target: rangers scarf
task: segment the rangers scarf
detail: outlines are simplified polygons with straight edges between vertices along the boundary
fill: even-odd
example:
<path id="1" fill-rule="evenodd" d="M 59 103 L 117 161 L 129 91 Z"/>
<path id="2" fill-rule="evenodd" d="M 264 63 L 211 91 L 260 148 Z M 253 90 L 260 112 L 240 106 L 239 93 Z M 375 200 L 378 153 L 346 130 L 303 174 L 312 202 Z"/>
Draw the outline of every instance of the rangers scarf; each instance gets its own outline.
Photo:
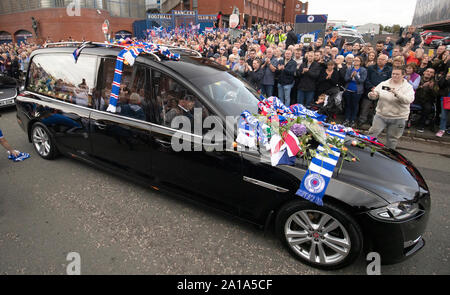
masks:
<path id="1" fill-rule="evenodd" d="M 88 45 L 92 43 L 88 41 L 84 42 L 73 52 L 73 54 L 75 62 L 76 63 L 77 63 L 79 56 L 80 55 L 82 50 Z"/>
<path id="2" fill-rule="evenodd" d="M 110 112 L 115 113 L 117 109 L 117 104 L 119 96 L 124 60 L 131 66 L 133 66 L 136 58 L 143 52 L 148 53 L 157 53 L 164 56 L 169 59 L 174 60 L 179 60 L 180 57 L 179 54 L 173 54 L 165 47 L 160 46 L 156 44 L 150 43 L 140 42 L 131 43 L 131 44 L 121 51 L 119 53 L 117 57 L 116 64 L 112 86 L 109 104 L 107 111 Z"/>
<path id="3" fill-rule="evenodd" d="M 319 145 L 317 154 L 312 160 L 297 192 L 296 195 L 300 196 L 320 206 L 323 206 L 323 200 L 322 200 L 333 174 L 335 168 L 340 157 L 340 150 L 333 147 L 328 155 L 324 155 L 326 149 L 321 145 Z M 325 132 L 331 136 L 339 138 L 341 142 L 344 142 L 346 135 L 345 133 L 336 132 L 329 129 Z"/>

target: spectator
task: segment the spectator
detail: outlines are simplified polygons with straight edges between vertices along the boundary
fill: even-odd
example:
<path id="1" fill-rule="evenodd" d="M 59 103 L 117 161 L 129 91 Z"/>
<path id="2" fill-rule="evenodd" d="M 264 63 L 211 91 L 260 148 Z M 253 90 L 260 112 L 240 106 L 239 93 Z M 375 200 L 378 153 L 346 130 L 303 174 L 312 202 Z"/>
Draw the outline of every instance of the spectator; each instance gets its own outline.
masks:
<path id="1" fill-rule="evenodd" d="M 272 97 L 274 88 L 275 82 L 275 73 L 278 67 L 278 60 L 273 54 L 273 49 L 268 47 L 266 57 L 262 66 L 264 73 L 261 85 L 262 93 L 268 97 Z"/>
<path id="2" fill-rule="evenodd" d="M 360 55 L 361 54 L 360 50 L 361 52 L 361 48 L 360 43 L 356 42 L 353 44 L 352 51 L 352 55 L 355 57 Z"/>
<path id="3" fill-rule="evenodd" d="M 261 62 L 259 59 L 255 59 L 254 61 L 253 59 L 253 67 L 250 67 L 247 63 L 247 70 L 245 76 L 250 85 L 251 84 L 256 90 L 260 91 L 261 89 L 261 84 L 264 74 L 263 68 L 262 70 L 261 67 Z"/>
<path id="4" fill-rule="evenodd" d="M 407 81 L 413 86 L 414 91 L 418 88 L 421 80 L 421 76 L 420 75 L 416 73 L 417 67 L 415 63 L 411 63 L 407 65 L 405 69 L 406 74 L 404 78 Z"/>
<path id="5" fill-rule="evenodd" d="M 5 138 L 0 128 L 0 144 L 8 151 L 10 155 L 15 155 L 13 156 L 18 157 L 20 153 L 13 148 L 11 146 Z"/>
<path id="6" fill-rule="evenodd" d="M 323 70 L 320 74 L 318 78 L 317 85 L 317 95 L 325 94 L 329 96 L 336 95 L 339 91 L 338 85 L 339 81 L 339 73 L 337 69 L 335 68 L 335 64 L 332 60 L 327 63 L 327 68 Z"/>
<path id="7" fill-rule="evenodd" d="M 339 74 L 339 86 L 342 86 L 342 88 L 345 84 L 345 76 L 347 68 L 347 65 L 345 64 L 345 60 L 343 55 L 338 55 L 335 60 L 336 68 Z"/>
<path id="8" fill-rule="evenodd" d="M 239 63 L 235 64 L 235 66 L 231 69 L 242 77 L 244 77 L 248 69 L 246 62 L 245 64 L 245 59 L 244 57 L 240 57 L 239 59 Z"/>
<path id="9" fill-rule="evenodd" d="M 437 137 L 442 137 L 445 133 L 446 128 L 447 130 L 447 121 L 450 110 L 444 109 L 443 100 L 444 97 L 450 97 L 450 71 L 446 74 L 445 78 L 444 76 L 438 81 L 438 85 L 440 90 L 439 94 L 441 98 L 441 108 L 440 121 L 439 130 L 436 134 Z"/>
<path id="10" fill-rule="evenodd" d="M 249 53 L 248 57 L 246 61 L 247 64 L 251 66 L 253 65 L 253 62 L 256 58 L 256 50 L 253 48 L 252 47 L 249 51 Z"/>
<path id="11" fill-rule="evenodd" d="M 336 48 L 341 49 L 342 47 L 342 38 L 340 38 L 337 30 L 334 30 L 332 33 L 332 37 L 328 39 L 327 44 L 328 46 L 329 44 L 330 48 L 334 47 L 338 47 Z"/>
<path id="12" fill-rule="evenodd" d="M 345 59 L 345 63 L 347 67 L 347 68 L 352 67 L 355 56 L 352 54 L 350 54 L 346 56 Z"/>
<path id="13" fill-rule="evenodd" d="M 313 102 L 315 93 L 315 85 L 321 71 L 321 67 L 314 59 L 314 52 L 311 51 L 306 53 L 306 59 L 300 67 L 297 72 L 297 79 L 299 79 L 297 95 L 297 103 L 307 106 Z"/>
<path id="14" fill-rule="evenodd" d="M 298 38 L 294 31 L 293 31 L 292 27 L 288 25 L 286 28 L 288 33 L 287 32 L 286 40 L 285 42 L 287 47 L 291 46 L 289 45 L 294 45 L 298 43 Z"/>
<path id="15" fill-rule="evenodd" d="M 399 139 L 403 134 L 410 111 L 410 105 L 414 100 L 414 91 L 411 85 L 403 79 L 405 73 L 403 69 L 399 68 L 394 68 L 392 71 L 392 76 L 389 80 L 382 82 L 369 93 L 369 99 L 378 100 L 376 112 L 372 125 L 369 131 L 369 136 L 378 137 L 385 128 L 386 130 L 386 146 L 389 148 L 395 149 Z"/>
<path id="16" fill-rule="evenodd" d="M 387 36 L 389 37 L 386 37 L 386 39 L 384 43 L 384 47 L 386 54 L 387 52 L 388 57 L 390 57 L 392 56 L 392 52 L 394 47 L 394 43 L 391 41 L 391 37 Z"/>
<path id="17" fill-rule="evenodd" d="M 431 67 L 431 64 L 430 57 L 426 55 L 425 54 L 418 68 L 417 67 L 417 72 L 421 77 L 427 68 Z"/>
<path id="18" fill-rule="evenodd" d="M 437 100 L 439 90 L 438 85 L 435 80 L 435 70 L 432 68 L 428 68 L 424 73 L 419 86 L 416 91 L 415 96 L 414 104 L 419 105 L 422 107 L 421 117 L 418 126 L 417 131 L 423 133 L 425 127 L 431 123 L 430 120 L 432 114 L 433 106 Z"/>
<path id="19" fill-rule="evenodd" d="M 291 91 L 294 85 L 294 76 L 297 68 L 297 64 L 292 58 L 292 51 L 286 50 L 284 59 L 282 63 L 278 64 L 277 73 L 279 74 L 278 85 L 278 97 L 286 106 L 290 107 L 290 97 Z"/>
<path id="20" fill-rule="evenodd" d="M 388 80 L 392 75 L 392 68 L 387 65 L 388 58 L 387 55 L 381 54 L 377 60 L 377 64 L 371 66 L 367 68 L 367 78 L 365 82 L 365 89 L 369 92 L 373 91 L 377 85 L 384 81 Z M 361 104 L 361 110 L 358 123 L 360 126 L 364 124 L 368 121 L 371 109 L 375 109 L 376 103 L 374 100 L 364 97 Z"/>
<path id="21" fill-rule="evenodd" d="M 370 52 L 368 55 L 368 57 L 365 63 L 365 67 L 373 66 L 373 65 L 377 64 L 376 57 L 377 56 L 375 52 Z"/>
<path id="22" fill-rule="evenodd" d="M 341 51 L 341 55 L 345 56 L 344 57 L 344 58 L 348 55 L 353 53 L 353 45 L 350 43 L 345 43 L 344 47 Z"/>
<path id="23" fill-rule="evenodd" d="M 352 67 L 348 68 L 346 73 L 345 80 L 347 82 L 343 96 L 345 103 L 345 120 L 343 125 L 348 126 L 349 124 L 353 127 L 356 127 L 356 117 L 358 113 L 360 99 L 364 91 L 364 84 L 366 80 L 367 76 L 367 70 L 361 66 L 362 62 L 362 58 L 358 56 L 354 60 Z"/>
<path id="24" fill-rule="evenodd" d="M 406 59 L 406 64 L 414 63 L 417 65 L 419 65 L 424 55 L 424 50 L 421 48 L 417 48 L 414 52 L 411 50 L 408 49 L 411 47 L 406 47 L 404 51 L 404 56 Z"/>

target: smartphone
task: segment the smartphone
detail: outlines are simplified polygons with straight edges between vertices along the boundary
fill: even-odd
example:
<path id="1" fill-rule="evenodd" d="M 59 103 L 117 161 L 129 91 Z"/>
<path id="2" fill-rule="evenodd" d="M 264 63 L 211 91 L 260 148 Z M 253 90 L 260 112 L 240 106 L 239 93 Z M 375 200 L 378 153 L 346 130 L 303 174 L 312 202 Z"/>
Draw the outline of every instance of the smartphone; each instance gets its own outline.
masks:
<path id="1" fill-rule="evenodd" d="M 382 86 L 382 90 L 390 91 L 392 89 L 390 87 L 386 86 Z"/>

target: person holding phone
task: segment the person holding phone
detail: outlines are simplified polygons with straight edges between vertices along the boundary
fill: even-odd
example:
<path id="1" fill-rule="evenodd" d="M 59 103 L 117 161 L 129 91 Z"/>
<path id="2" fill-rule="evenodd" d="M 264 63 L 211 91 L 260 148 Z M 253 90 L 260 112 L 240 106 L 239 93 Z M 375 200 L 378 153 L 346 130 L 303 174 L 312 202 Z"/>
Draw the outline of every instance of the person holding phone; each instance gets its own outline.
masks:
<path id="1" fill-rule="evenodd" d="M 375 116 L 373 120 L 372 126 L 369 131 L 369 136 L 378 137 L 385 128 L 386 130 L 386 146 L 389 148 L 395 149 L 398 143 L 399 138 L 403 135 L 406 123 L 410 113 L 410 105 L 414 100 L 415 94 L 412 85 L 404 79 L 405 71 L 403 68 L 394 68 L 390 79 L 379 84 L 368 94 L 369 99 L 378 100 Z"/>

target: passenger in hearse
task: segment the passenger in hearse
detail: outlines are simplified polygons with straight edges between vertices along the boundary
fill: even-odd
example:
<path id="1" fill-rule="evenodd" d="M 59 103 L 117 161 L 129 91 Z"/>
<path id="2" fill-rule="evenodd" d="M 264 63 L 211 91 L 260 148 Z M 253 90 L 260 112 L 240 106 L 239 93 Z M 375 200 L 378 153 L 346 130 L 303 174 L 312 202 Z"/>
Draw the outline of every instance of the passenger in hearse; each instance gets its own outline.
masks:
<path id="1" fill-rule="evenodd" d="M 121 109 L 120 113 L 121 115 L 141 120 L 146 120 L 145 114 L 141 106 L 140 105 L 140 99 L 138 94 L 133 92 L 130 96 L 129 102 L 130 103 L 121 105 Z"/>

